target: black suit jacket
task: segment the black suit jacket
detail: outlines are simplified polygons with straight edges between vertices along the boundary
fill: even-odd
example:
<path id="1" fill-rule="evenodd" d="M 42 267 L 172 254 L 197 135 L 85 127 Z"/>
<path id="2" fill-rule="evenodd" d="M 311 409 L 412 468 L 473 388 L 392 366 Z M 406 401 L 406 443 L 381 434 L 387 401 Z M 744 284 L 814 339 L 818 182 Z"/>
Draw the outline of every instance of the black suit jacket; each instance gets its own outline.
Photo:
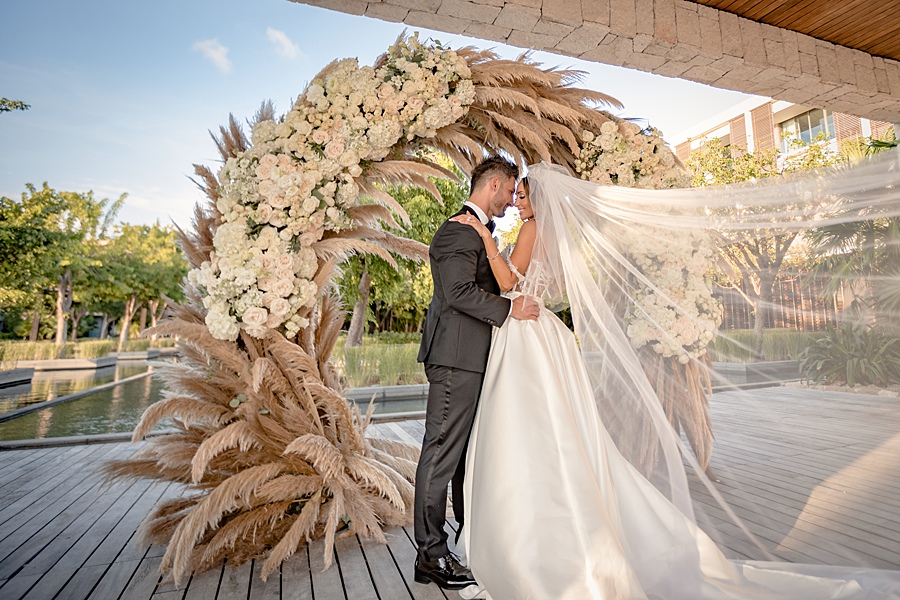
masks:
<path id="1" fill-rule="evenodd" d="M 490 347 L 492 327 L 501 326 L 510 313 L 510 300 L 499 296 L 500 289 L 490 267 L 482 240 L 474 228 L 468 225 L 447 221 L 435 233 L 429 251 L 429 256 L 434 286 L 434 296 L 428 310 L 418 358 L 419 362 L 446 366 L 484 373 Z M 464 206 L 456 215 L 475 213 Z"/>

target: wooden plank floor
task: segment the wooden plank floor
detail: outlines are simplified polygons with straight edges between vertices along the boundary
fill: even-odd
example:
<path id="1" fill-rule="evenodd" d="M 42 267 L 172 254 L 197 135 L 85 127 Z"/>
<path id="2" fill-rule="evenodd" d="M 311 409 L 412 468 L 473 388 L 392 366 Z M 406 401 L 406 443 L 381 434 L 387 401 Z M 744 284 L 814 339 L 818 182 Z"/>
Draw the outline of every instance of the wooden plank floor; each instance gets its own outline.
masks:
<path id="1" fill-rule="evenodd" d="M 454 599 L 459 595 L 412 582 L 415 551 L 410 527 L 392 529 L 386 546 L 350 537 L 337 543 L 334 567 L 323 572 L 323 542 L 315 542 L 298 553 L 265 583 L 258 577 L 262 563 L 255 561 L 236 567 L 228 565 L 194 576 L 181 589 L 161 579 L 157 571 L 165 548 L 139 546 L 135 534 L 141 520 L 158 500 L 178 495 L 179 486 L 144 482 L 103 484 L 95 470 L 102 461 L 130 455 L 136 448 L 128 444 L 98 444 L 0 452 L 0 599 L 50 599 L 223 600 L 347 600 Z M 731 557 L 900 569 L 900 399 L 771 387 L 750 392 L 715 394 L 711 405 L 717 438 L 712 464 L 721 480 L 716 486 L 763 548 L 758 547 L 729 519 L 703 489 L 692 482 L 698 521 Z M 421 420 L 374 425 L 373 435 L 419 444 L 424 431 Z"/>

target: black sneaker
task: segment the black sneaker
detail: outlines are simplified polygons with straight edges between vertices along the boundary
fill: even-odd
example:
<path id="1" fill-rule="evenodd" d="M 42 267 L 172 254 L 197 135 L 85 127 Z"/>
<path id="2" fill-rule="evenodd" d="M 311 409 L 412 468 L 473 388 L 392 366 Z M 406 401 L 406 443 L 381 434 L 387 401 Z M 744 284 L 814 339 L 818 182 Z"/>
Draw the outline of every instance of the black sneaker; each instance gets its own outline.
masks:
<path id="1" fill-rule="evenodd" d="M 414 579 L 417 583 L 427 584 L 433 582 L 443 589 L 456 590 L 467 587 L 476 583 L 469 569 L 461 565 L 455 555 L 449 553 L 433 562 L 416 559 Z"/>

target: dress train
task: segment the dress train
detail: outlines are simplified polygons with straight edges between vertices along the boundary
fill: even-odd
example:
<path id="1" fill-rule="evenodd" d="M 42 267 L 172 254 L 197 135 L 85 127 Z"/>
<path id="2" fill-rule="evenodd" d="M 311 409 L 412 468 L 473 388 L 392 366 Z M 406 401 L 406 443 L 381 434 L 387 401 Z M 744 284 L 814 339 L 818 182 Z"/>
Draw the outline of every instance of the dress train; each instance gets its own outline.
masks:
<path id="1" fill-rule="evenodd" d="M 480 403 L 469 445 L 465 486 L 466 525 L 461 538 L 464 555 L 480 587 L 463 590 L 462 597 L 501 600 L 663 599 L 672 600 L 777 598 L 798 599 L 900 598 L 900 573 L 862 569 L 727 560 L 712 540 L 650 483 L 620 453 L 603 425 L 575 337 L 553 313 L 544 308 L 537 322 L 508 319 L 501 328 L 495 330 Z"/>

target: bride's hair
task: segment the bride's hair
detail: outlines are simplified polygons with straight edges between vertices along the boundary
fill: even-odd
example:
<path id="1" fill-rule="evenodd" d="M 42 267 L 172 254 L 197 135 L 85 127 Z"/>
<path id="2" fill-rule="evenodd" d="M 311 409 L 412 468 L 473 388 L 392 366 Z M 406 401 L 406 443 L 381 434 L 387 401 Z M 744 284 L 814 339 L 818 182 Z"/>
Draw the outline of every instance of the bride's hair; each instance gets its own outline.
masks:
<path id="1" fill-rule="evenodd" d="M 529 198 L 530 200 L 531 194 L 531 190 L 529 181 L 527 176 L 526 176 L 521 179 L 519 183 L 524 186 L 525 191 Z"/>
<path id="2" fill-rule="evenodd" d="M 513 163 L 499 155 L 495 155 L 486 159 L 474 168 L 471 177 L 471 182 L 470 195 L 473 193 L 494 176 L 499 175 L 516 180 L 519 174 L 519 168 Z"/>

